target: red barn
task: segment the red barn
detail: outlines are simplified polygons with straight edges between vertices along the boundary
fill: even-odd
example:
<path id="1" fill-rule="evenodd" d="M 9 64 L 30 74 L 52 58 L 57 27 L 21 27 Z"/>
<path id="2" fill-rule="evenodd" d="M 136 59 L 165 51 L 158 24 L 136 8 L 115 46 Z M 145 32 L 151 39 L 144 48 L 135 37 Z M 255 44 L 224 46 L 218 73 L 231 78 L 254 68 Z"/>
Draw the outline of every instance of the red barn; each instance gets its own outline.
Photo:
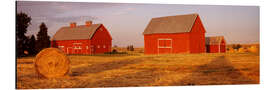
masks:
<path id="1" fill-rule="evenodd" d="M 209 53 L 222 53 L 226 52 L 226 42 L 223 36 L 217 36 L 213 37 L 206 37 L 206 51 Z"/>
<path id="2" fill-rule="evenodd" d="M 205 52 L 205 32 L 206 32 L 198 14 L 186 14 L 188 15 L 183 15 L 171 16 L 163 17 L 153 18 L 148 25 L 143 33 L 144 35 L 144 46 L 145 54 L 153 54 L 174 53 L 201 53 Z"/>
<path id="3" fill-rule="evenodd" d="M 84 24 L 86 25 L 82 25 L 76 26 L 76 23 L 71 23 L 70 26 L 60 28 L 55 34 L 52 39 L 51 43 L 51 47 L 59 48 L 67 54 L 96 54 L 100 53 L 109 52 L 111 51 L 112 39 L 111 35 L 110 34 L 103 24 L 92 24 L 92 21 L 88 21 Z"/>

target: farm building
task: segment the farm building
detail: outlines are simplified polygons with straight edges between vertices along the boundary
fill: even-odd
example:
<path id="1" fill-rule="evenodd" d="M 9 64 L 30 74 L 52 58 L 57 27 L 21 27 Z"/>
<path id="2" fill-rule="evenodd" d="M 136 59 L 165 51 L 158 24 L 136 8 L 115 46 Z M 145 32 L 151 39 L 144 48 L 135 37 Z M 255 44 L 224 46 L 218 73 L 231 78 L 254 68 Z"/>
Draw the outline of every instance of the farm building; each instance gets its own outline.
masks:
<path id="1" fill-rule="evenodd" d="M 75 22 L 70 23 L 70 26 L 63 27 L 58 30 L 53 37 L 51 43 L 51 47 L 59 48 L 64 52 L 67 54 L 96 54 L 100 53 L 109 52 L 111 51 L 112 39 L 111 35 L 110 34 L 103 24 L 92 24 L 92 21 L 87 21 L 86 20 L 85 25 L 81 25 L 77 26 Z"/>
<path id="2" fill-rule="evenodd" d="M 206 43 L 206 51 L 209 53 L 222 53 L 226 52 L 226 42 L 223 36 L 216 36 L 214 37 L 206 37 L 206 41 L 205 39 Z"/>
<path id="3" fill-rule="evenodd" d="M 204 53 L 205 51 L 205 32 L 206 32 L 198 14 L 188 14 L 186 15 L 169 16 L 165 17 L 152 18 L 152 19 L 148 25 L 143 33 L 144 37 L 144 44 L 145 54 L 155 54 L 176 53 Z"/>

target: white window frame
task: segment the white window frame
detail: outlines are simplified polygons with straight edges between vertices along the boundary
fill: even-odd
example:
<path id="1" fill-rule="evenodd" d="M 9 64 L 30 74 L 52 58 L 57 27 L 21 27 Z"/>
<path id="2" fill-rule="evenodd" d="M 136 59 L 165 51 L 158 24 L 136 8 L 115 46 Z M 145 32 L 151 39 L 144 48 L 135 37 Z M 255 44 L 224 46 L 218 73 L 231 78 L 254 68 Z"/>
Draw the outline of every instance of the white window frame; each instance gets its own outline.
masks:
<path id="1" fill-rule="evenodd" d="M 74 49 L 82 49 L 81 46 L 74 46 Z"/>
<path id="2" fill-rule="evenodd" d="M 172 53 L 172 48 L 173 50 L 172 44 L 173 40 L 170 38 L 158 38 L 157 40 L 158 44 L 157 42 L 158 53 L 159 55 L 159 49 L 162 48 L 170 48 L 170 52 Z M 158 46 L 160 45 L 159 42 L 161 40 L 170 40 L 171 43 L 170 46 Z"/>
<path id="3" fill-rule="evenodd" d="M 64 46 L 58 46 L 58 48 L 64 48 Z"/>
<path id="4" fill-rule="evenodd" d="M 172 48 L 172 39 L 168 38 L 162 38 L 158 39 L 158 48 Z M 171 42 L 170 46 L 159 46 L 159 41 L 161 40 L 169 40 Z"/>

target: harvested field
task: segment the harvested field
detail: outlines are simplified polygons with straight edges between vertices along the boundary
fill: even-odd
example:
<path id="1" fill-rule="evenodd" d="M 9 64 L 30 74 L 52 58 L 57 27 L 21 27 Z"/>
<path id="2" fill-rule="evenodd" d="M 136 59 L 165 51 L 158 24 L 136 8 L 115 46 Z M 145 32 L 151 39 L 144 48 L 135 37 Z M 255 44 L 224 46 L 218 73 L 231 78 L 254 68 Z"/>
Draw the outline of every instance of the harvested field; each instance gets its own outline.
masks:
<path id="1" fill-rule="evenodd" d="M 126 87 L 149 86 L 171 86 L 194 85 L 216 85 L 239 84 L 259 84 L 259 55 L 251 53 L 221 53 L 211 54 L 207 53 L 201 54 L 182 54 L 160 55 L 143 55 L 142 53 L 133 54 L 111 55 L 107 54 L 101 55 L 94 55 L 90 56 L 84 55 L 72 55 L 68 56 L 71 62 L 71 69 L 68 75 L 64 77 L 51 79 L 39 78 L 35 71 L 33 61 L 34 57 L 21 58 L 17 59 L 17 88 L 21 89 L 30 88 L 85 88 L 108 87 Z"/>

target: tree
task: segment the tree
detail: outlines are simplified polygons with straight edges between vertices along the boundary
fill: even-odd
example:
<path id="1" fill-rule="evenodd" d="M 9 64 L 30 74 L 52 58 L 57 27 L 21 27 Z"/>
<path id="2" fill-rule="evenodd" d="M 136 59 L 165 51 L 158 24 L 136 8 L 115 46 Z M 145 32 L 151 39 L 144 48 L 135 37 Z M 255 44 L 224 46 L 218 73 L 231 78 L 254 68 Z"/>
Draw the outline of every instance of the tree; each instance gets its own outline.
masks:
<path id="1" fill-rule="evenodd" d="M 28 38 L 28 43 L 27 47 L 28 45 L 28 50 L 27 50 L 29 53 L 29 55 L 35 55 L 37 52 L 35 47 L 36 45 L 36 40 L 34 35 L 33 34 L 29 40 Z"/>
<path id="2" fill-rule="evenodd" d="M 130 51 L 134 51 L 134 49 L 133 45 L 129 45 L 128 47 L 127 45 L 127 50 Z"/>
<path id="3" fill-rule="evenodd" d="M 232 47 L 233 49 L 237 49 L 237 50 L 242 47 L 240 44 L 236 44 L 235 46 L 235 43 Z"/>
<path id="4" fill-rule="evenodd" d="M 42 22 L 40 26 L 39 25 L 40 30 L 37 35 L 36 49 L 38 52 L 45 48 L 51 47 L 50 46 L 50 37 L 49 37 L 47 32 L 49 31 L 47 31 L 48 29 L 44 22 Z"/>
<path id="5" fill-rule="evenodd" d="M 24 52 L 27 48 L 26 49 L 27 45 L 27 36 L 26 38 L 25 33 L 27 32 L 27 28 L 30 24 L 31 26 L 31 17 L 26 14 L 26 13 L 21 12 L 17 14 L 16 15 L 16 57 L 18 57 L 25 56 Z"/>

